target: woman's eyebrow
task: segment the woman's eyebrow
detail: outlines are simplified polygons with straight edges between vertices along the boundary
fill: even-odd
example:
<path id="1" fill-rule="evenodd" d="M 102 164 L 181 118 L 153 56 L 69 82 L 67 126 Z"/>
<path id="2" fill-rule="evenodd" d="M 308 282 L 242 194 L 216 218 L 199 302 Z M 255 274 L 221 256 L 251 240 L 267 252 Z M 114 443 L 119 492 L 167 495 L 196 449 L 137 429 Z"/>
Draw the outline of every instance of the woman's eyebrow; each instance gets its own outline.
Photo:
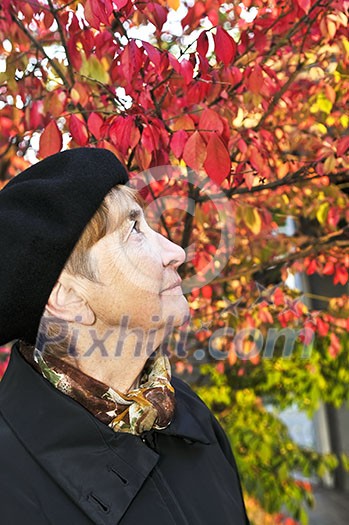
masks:
<path id="1" fill-rule="evenodd" d="M 128 219 L 127 218 L 132 221 L 140 219 L 143 215 L 143 211 L 140 209 L 133 209 L 129 210 L 129 211 L 127 216 L 126 216 L 124 220 Z"/>
<path id="2" fill-rule="evenodd" d="M 127 210 L 125 214 L 124 213 L 118 222 L 116 226 L 116 230 L 117 228 L 121 228 L 123 229 L 129 221 L 134 221 L 138 220 L 143 217 L 143 209 L 133 208 L 128 210 Z"/>

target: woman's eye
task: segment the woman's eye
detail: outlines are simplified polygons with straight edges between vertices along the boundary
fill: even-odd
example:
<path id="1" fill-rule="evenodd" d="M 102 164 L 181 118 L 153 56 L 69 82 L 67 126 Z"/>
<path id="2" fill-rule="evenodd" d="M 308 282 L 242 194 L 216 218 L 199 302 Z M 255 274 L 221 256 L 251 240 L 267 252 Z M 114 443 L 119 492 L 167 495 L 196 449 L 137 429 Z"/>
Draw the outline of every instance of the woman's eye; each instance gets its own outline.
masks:
<path id="1" fill-rule="evenodd" d="M 133 221 L 133 226 L 131 230 L 131 233 L 140 233 L 139 225 L 139 221 Z"/>

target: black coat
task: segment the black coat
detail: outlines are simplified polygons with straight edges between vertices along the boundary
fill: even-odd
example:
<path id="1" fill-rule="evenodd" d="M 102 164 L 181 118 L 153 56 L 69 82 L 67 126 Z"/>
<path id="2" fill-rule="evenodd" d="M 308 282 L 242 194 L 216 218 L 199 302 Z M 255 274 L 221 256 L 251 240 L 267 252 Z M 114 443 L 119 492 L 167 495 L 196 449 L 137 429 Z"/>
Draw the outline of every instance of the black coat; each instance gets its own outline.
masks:
<path id="1" fill-rule="evenodd" d="M 124 525 L 241 525 L 247 523 L 236 466 L 229 442 L 221 426 L 207 407 L 185 382 L 173 376 L 171 381 L 176 391 L 176 410 L 174 419 L 166 430 L 145 432 L 141 437 L 114 431 L 92 415 L 78 403 L 55 388 L 25 361 L 15 345 L 12 351 L 9 366 L 0 384 L 0 521 L 2 525 Z"/>

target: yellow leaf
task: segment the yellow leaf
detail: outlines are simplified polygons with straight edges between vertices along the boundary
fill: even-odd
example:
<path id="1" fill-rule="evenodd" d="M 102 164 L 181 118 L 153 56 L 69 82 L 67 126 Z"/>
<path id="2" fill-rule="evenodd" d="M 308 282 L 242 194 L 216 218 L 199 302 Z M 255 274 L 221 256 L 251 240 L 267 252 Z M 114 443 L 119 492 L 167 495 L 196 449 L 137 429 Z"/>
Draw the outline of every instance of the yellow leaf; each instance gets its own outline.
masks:
<path id="1" fill-rule="evenodd" d="M 242 209 L 242 216 L 244 220 L 245 223 L 250 230 L 250 231 L 256 235 L 260 233 L 262 225 L 262 221 L 259 213 L 257 209 L 251 206 L 247 206 Z"/>
<path id="2" fill-rule="evenodd" d="M 316 213 L 317 220 L 318 220 L 321 225 L 324 225 L 326 221 L 330 205 L 329 202 L 323 202 L 319 207 Z"/>
<path id="3" fill-rule="evenodd" d="M 242 124 L 244 116 L 244 112 L 242 108 L 240 107 L 239 106 L 237 114 L 233 121 L 232 122 L 233 126 L 234 126 L 237 128 L 239 128 Z"/>
<path id="4" fill-rule="evenodd" d="M 258 125 L 260 119 L 260 115 L 254 115 L 256 116 L 246 117 L 243 123 L 244 127 L 248 129 L 251 128 L 256 127 L 254 126 Z"/>
<path id="5" fill-rule="evenodd" d="M 168 6 L 173 9 L 176 10 L 179 8 L 180 4 L 180 0 L 167 0 Z"/>
<path id="6" fill-rule="evenodd" d="M 288 174 L 290 170 L 289 163 L 287 162 L 283 162 L 278 165 L 277 168 L 277 174 L 279 178 L 282 178 Z"/>
<path id="7" fill-rule="evenodd" d="M 336 160 L 334 156 L 335 155 L 331 155 L 325 160 L 324 165 L 324 173 L 327 174 L 333 172 L 336 166 Z"/>
<path id="8" fill-rule="evenodd" d="M 317 81 L 325 77 L 325 71 L 320 67 L 319 67 L 313 66 L 315 67 L 311 67 L 307 74 L 308 77 L 313 81 Z"/>
<path id="9" fill-rule="evenodd" d="M 326 123 L 327 126 L 333 126 L 335 124 L 336 120 L 332 115 L 329 115 L 326 119 L 325 123 Z"/>
<path id="10" fill-rule="evenodd" d="M 70 92 L 71 98 L 74 104 L 77 104 L 79 102 L 80 98 L 80 96 L 78 90 L 73 87 Z"/>
<path id="11" fill-rule="evenodd" d="M 342 115 L 340 118 L 340 124 L 345 128 L 347 128 L 349 125 L 349 116 L 347 115 Z"/>
<path id="12" fill-rule="evenodd" d="M 346 57 L 347 59 L 349 56 L 349 40 L 343 35 L 342 34 L 341 42 L 343 46 Z"/>
<path id="13" fill-rule="evenodd" d="M 83 56 L 82 65 L 80 71 L 81 74 L 93 80 L 100 82 L 104 84 L 108 84 L 110 79 L 108 73 L 105 69 L 105 65 L 100 61 L 98 59 L 95 55 L 91 55 L 87 60 Z"/>
<path id="14" fill-rule="evenodd" d="M 322 135 L 327 133 L 327 129 L 325 125 L 321 123 L 317 122 L 310 127 L 310 132 Z M 326 122 L 327 124 L 327 119 Z"/>
<path id="15" fill-rule="evenodd" d="M 323 93 L 319 93 L 316 99 L 316 101 L 310 108 L 311 113 L 316 113 L 320 111 L 321 111 L 327 114 L 330 114 L 333 104 Z"/>

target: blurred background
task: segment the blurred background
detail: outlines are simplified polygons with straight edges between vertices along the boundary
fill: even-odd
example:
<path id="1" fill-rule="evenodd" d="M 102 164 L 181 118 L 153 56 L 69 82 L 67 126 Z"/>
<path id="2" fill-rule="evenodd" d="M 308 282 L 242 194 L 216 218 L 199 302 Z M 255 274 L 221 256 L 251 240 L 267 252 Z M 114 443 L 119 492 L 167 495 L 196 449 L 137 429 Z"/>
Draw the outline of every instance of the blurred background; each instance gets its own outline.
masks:
<path id="1" fill-rule="evenodd" d="M 344 525 L 348 522 L 349 462 L 349 307 L 348 294 L 349 246 L 348 98 L 349 79 L 348 0 L 163 0 L 136 2 L 129 0 L 4 0 L 0 6 L 0 188 L 30 164 L 66 148 L 85 146 L 109 148 L 127 166 L 133 186 L 142 188 L 150 224 L 185 249 L 188 258 L 180 270 L 191 311 L 189 324 L 171 332 L 164 349 L 170 354 L 174 372 L 190 384 L 214 412 L 227 432 L 239 467 L 249 516 L 253 525 L 292 524 Z M 1 349 L 0 375 L 6 371 L 11 343 Z"/>

